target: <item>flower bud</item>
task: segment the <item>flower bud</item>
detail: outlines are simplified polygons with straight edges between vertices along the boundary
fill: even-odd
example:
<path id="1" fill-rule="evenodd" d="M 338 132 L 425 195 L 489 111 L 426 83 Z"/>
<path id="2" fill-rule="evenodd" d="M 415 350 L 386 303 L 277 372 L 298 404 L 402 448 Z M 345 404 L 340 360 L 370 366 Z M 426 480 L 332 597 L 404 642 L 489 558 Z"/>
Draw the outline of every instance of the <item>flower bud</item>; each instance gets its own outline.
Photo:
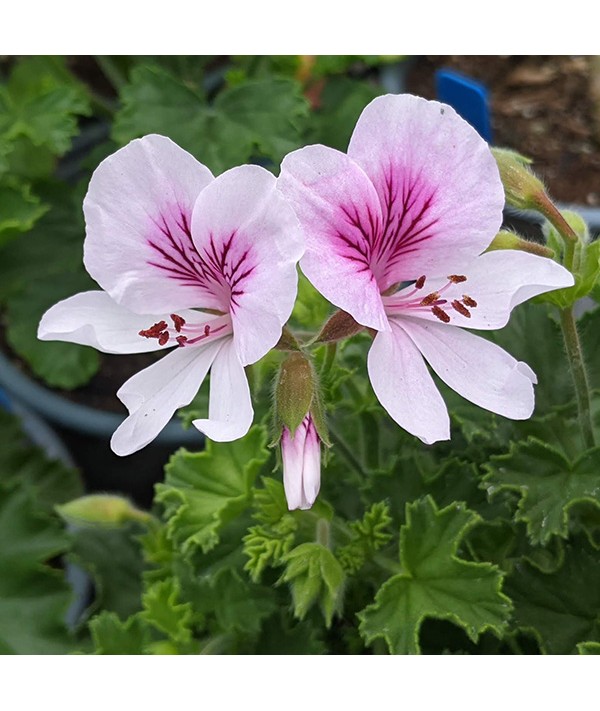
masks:
<path id="1" fill-rule="evenodd" d="M 320 440 L 318 433 L 310 413 L 305 416 L 299 427 L 293 432 L 284 426 L 281 439 L 281 449 L 283 464 L 283 478 L 284 488 L 289 509 L 307 509 L 311 508 L 318 494 L 320 487 L 320 469 L 321 463 Z"/>
<path id="2" fill-rule="evenodd" d="M 554 250 L 540 243 L 527 240 L 515 233 L 507 230 L 504 230 L 499 232 L 488 247 L 486 251 L 492 251 L 506 249 L 525 251 L 540 256 L 552 259 L 555 255 Z"/>
<path id="3" fill-rule="evenodd" d="M 292 352 L 281 365 L 275 391 L 275 424 L 277 431 L 275 442 L 281 442 L 284 486 L 289 509 L 306 509 L 311 507 L 318 493 L 320 484 L 320 445 L 322 441 L 328 445 L 328 438 L 322 410 L 318 380 L 312 363 L 304 353 Z"/>
<path id="4" fill-rule="evenodd" d="M 496 160 L 505 192 L 506 203 L 521 209 L 538 209 L 540 202 L 541 196 L 545 196 L 544 186 L 540 179 L 535 176 L 529 167 L 531 161 L 515 151 L 509 149 L 493 148 L 492 152 Z"/>
<path id="5" fill-rule="evenodd" d="M 61 517 L 69 523 L 77 525 L 88 525 L 117 526 L 132 521 L 146 522 L 152 517 L 148 513 L 136 508 L 128 499 L 119 496 L 106 494 L 95 494 L 78 498 L 55 507 Z"/>

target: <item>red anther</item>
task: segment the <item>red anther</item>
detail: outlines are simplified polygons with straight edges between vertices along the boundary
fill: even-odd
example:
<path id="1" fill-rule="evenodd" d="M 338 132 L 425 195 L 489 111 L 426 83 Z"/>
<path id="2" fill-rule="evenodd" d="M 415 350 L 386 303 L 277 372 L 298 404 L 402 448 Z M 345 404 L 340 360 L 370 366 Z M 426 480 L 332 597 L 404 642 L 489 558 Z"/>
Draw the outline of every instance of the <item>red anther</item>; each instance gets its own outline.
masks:
<path id="1" fill-rule="evenodd" d="M 204 336 L 209 336 L 210 332 L 210 325 L 206 324 L 204 328 Z"/>
<path id="2" fill-rule="evenodd" d="M 416 289 L 422 289 L 424 285 L 426 280 L 426 276 L 422 275 L 416 280 L 415 285 L 414 285 Z"/>
<path id="3" fill-rule="evenodd" d="M 420 305 L 423 306 L 429 306 L 435 303 L 440 297 L 439 293 L 437 291 L 429 294 L 421 300 Z"/>
<path id="4" fill-rule="evenodd" d="M 463 275 L 456 275 L 454 274 L 447 277 L 449 281 L 456 284 L 459 283 L 465 282 L 467 279 L 467 277 Z"/>
<path id="5" fill-rule="evenodd" d="M 167 328 L 167 324 L 165 321 L 161 321 L 156 323 L 148 329 L 143 330 L 139 331 L 139 335 L 148 338 L 160 338 L 162 334 Z"/>
<path id="6" fill-rule="evenodd" d="M 185 319 L 177 314 L 173 313 L 174 314 L 170 314 L 170 318 L 172 319 L 176 332 L 181 332 L 182 328 L 185 324 L 186 323 Z"/>
<path id="7" fill-rule="evenodd" d="M 188 340 L 186 336 L 181 335 L 176 337 L 176 340 L 179 346 L 184 346 Z"/>
<path id="8" fill-rule="evenodd" d="M 452 301 L 452 307 L 458 312 L 462 315 L 467 318 L 468 318 L 472 317 L 470 313 L 464 304 L 457 300 Z"/>
<path id="9" fill-rule="evenodd" d="M 167 331 L 163 331 L 158 337 L 158 341 L 160 346 L 161 346 L 165 345 L 168 341 L 169 339 L 169 335 Z"/>
<path id="10" fill-rule="evenodd" d="M 473 308 L 477 307 L 477 302 L 469 296 L 467 295 L 463 295 L 462 300 L 465 305 L 471 308 Z"/>
<path id="11" fill-rule="evenodd" d="M 438 306 L 433 306 L 431 310 L 434 315 L 440 320 L 445 323 L 448 323 L 450 320 L 450 316 L 443 310 Z"/>

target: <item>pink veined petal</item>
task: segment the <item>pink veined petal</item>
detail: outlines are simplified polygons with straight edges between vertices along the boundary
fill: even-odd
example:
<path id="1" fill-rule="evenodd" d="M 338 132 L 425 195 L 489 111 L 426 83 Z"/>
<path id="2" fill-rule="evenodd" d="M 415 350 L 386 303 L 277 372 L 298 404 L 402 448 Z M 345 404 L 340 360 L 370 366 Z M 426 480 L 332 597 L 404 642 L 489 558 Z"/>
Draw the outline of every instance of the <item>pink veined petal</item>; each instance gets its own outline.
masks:
<path id="1" fill-rule="evenodd" d="M 361 166 L 374 185 L 381 203 L 384 227 L 374 248 L 377 258 L 374 266 L 382 292 L 397 282 L 416 279 L 423 274 L 448 274 L 458 271 L 488 246 L 501 225 L 504 194 L 496 163 L 485 141 L 451 107 L 410 95 L 387 95 L 375 99 L 365 108 L 358 121 L 349 145 L 348 155 Z"/>
<path id="2" fill-rule="evenodd" d="M 111 447 L 115 453 L 121 456 L 130 454 L 144 447 L 155 438 L 170 420 L 176 410 L 189 404 L 197 393 L 210 367 L 226 340 L 222 339 L 211 343 L 204 347 L 177 348 L 156 363 L 141 371 L 124 383 L 116 394 L 131 413 L 111 437 Z"/>
<path id="3" fill-rule="evenodd" d="M 314 503 L 319 492 L 320 488 L 321 461 L 320 440 L 314 424 L 311 417 L 309 420 L 304 448 L 303 487 L 306 508 L 310 508 Z"/>
<path id="4" fill-rule="evenodd" d="M 208 419 L 198 419 L 193 421 L 193 425 L 211 439 L 217 441 L 231 441 L 242 437 L 248 432 L 253 420 L 253 411 L 247 378 L 243 367 L 239 360 L 234 344 L 231 339 L 227 339 L 215 358 L 211 372 L 210 386 L 209 413 Z"/>
<path id="5" fill-rule="evenodd" d="M 450 438 L 450 424 L 446 406 L 429 372 L 421 354 L 412 341 L 395 320 L 390 320 L 391 332 L 381 332 L 377 334 L 368 354 L 368 371 L 372 386 L 380 402 L 392 418 L 403 428 L 427 444 Z"/>
<path id="6" fill-rule="evenodd" d="M 403 318 L 400 323 L 437 375 L 450 387 L 466 399 L 481 407 L 511 419 L 528 419 L 534 410 L 534 390 L 535 374 L 526 364 L 518 361 L 497 345 L 464 330 L 443 324 L 428 323 L 412 318 Z"/>
<path id="7" fill-rule="evenodd" d="M 503 328 L 507 323 L 513 308 L 532 297 L 559 288 L 572 286 L 574 282 L 572 274 L 553 260 L 516 250 L 500 250 L 485 253 L 475 259 L 460 272 L 467 280 L 460 283 L 449 283 L 446 278 L 427 279 L 423 289 L 412 298 L 414 302 L 432 292 L 441 291 L 440 295 L 446 302 L 441 306 L 450 319 L 451 324 L 472 329 L 487 330 Z M 413 287 L 408 287 L 392 296 L 383 297 L 389 317 L 407 315 L 439 323 L 438 319 L 429 307 L 405 309 L 402 304 L 409 299 L 408 295 L 414 291 Z M 467 315 L 458 310 L 461 303 L 468 306 Z M 456 301 L 460 302 L 457 308 L 452 305 Z M 477 306 L 470 306 L 473 301 Z"/>
<path id="8" fill-rule="evenodd" d="M 104 160 L 93 174 L 83 205 L 86 223 L 86 237 L 84 245 L 84 262 L 89 273 L 116 301 L 139 313 L 160 312 L 189 307 L 220 308 L 221 304 L 213 292 L 191 238 L 190 225 L 193 206 L 199 194 L 213 179 L 211 172 L 188 153 L 164 136 L 150 135 L 133 141 Z"/>
<path id="9" fill-rule="evenodd" d="M 286 155 L 282 163 L 278 186 L 294 207 L 304 232 L 307 246 L 306 252 L 301 261 L 302 270 L 315 287 L 333 304 L 348 312 L 361 324 L 379 330 L 389 329 L 381 301 L 379 286 L 371 268 L 373 243 L 380 228 L 382 220 L 378 197 L 370 181 L 361 168 L 343 153 L 320 145 L 312 145 Z"/>
<path id="10" fill-rule="evenodd" d="M 297 263 L 304 251 L 304 243 L 294 211 L 277 189 L 274 176 L 261 167 L 247 165 L 227 170 L 202 191 L 195 204 L 192 219 L 193 238 L 199 254 L 215 283 L 219 285 L 232 319 L 234 330 L 234 342 L 239 358 L 244 365 L 255 362 L 271 349 L 280 338 L 282 327 L 291 314 L 297 291 Z"/>
<path id="11" fill-rule="evenodd" d="M 307 428 L 304 422 L 296 429 L 293 438 L 288 428 L 284 426 L 281 443 L 281 448 L 283 468 L 283 483 L 289 510 L 309 508 L 304 491 L 303 481 L 304 461 L 304 448 L 307 432 Z"/>
<path id="12" fill-rule="evenodd" d="M 176 345 L 175 339 L 170 339 L 169 343 L 161 346 L 157 338 L 145 338 L 138 333 L 161 321 L 170 322 L 170 315 L 142 315 L 134 313 L 115 302 L 105 291 L 90 291 L 77 294 L 54 305 L 43 315 L 38 330 L 38 338 L 46 341 L 57 340 L 91 346 L 102 352 L 116 354 L 125 354 L 149 352 Z M 178 314 L 189 322 L 197 320 L 200 314 L 194 311 L 182 310 Z M 204 315 L 207 321 L 214 319 L 213 315 Z"/>

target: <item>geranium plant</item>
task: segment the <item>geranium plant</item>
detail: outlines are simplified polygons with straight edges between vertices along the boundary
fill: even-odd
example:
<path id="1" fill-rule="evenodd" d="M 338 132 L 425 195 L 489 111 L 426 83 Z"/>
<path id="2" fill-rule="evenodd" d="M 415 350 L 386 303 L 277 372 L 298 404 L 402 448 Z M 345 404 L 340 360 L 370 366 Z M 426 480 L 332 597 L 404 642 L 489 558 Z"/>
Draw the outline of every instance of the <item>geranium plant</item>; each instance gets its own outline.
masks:
<path id="1" fill-rule="evenodd" d="M 449 106 L 405 94 L 387 94 L 363 80 L 336 74 L 347 67 L 321 60 L 264 58 L 257 64 L 238 57 L 215 95 L 203 96 L 195 64 L 123 60 L 104 68 L 121 79 L 111 136 L 117 145 L 101 145 L 76 197 L 83 206 L 83 265 L 71 263 L 69 284 L 39 296 L 35 312 L 39 347 L 87 348 L 84 355 L 151 353 L 152 363 L 120 385 L 117 395 L 129 413 L 110 441 L 114 452 L 122 457 L 149 445 L 175 413 L 197 431 L 197 447 L 174 450 L 149 510 L 142 510 L 119 492 L 65 492 L 40 499 L 48 526 L 68 522 L 72 541 L 61 538 L 58 550 L 89 573 L 95 590 L 69 632 L 46 627 L 60 649 L 133 654 L 596 653 L 600 650 L 598 572 L 600 485 L 597 410 L 597 369 L 599 247 L 577 215 L 560 213 L 521 155 L 493 149 Z M 502 227 L 505 202 L 542 212 L 546 226 L 534 242 Z M 3 484 L 5 526 L 12 526 L 11 502 L 23 496 L 13 472 Z M 45 281 L 20 286 L 14 276 L 12 298 L 29 304 Z M 27 517 L 48 475 L 46 463 L 29 483 Z M 42 356 L 35 372 L 86 380 Z M 7 296 L 7 339 L 17 352 L 15 307 Z M 29 248 L 16 233 L 7 244 L 9 263 Z M 28 651 L 27 642 L 10 630 L 3 643 L 15 651 Z M 29 649 L 52 649 L 43 632 L 34 634 Z M 584 296 L 591 307 L 578 322 L 573 308 Z M 0 586 L 0 643 L 4 600 Z M 363 57 L 362 67 L 382 60 Z"/>

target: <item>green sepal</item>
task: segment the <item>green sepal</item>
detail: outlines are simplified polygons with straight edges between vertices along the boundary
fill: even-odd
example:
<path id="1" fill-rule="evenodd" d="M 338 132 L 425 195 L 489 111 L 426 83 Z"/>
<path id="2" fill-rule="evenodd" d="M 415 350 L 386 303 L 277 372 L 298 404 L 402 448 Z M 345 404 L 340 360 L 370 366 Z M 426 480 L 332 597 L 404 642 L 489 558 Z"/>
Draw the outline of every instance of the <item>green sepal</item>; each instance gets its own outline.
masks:
<path id="1" fill-rule="evenodd" d="M 137 508 L 127 499 L 121 496 L 106 494 L 94 494 L 75 499 L 61 505 L 56 506 L 56 510 L 64 520 L 75 525 L 108 526 L 119 526 L 131 521 L 147 522 L 151 520 L 151 515 Z"/>

